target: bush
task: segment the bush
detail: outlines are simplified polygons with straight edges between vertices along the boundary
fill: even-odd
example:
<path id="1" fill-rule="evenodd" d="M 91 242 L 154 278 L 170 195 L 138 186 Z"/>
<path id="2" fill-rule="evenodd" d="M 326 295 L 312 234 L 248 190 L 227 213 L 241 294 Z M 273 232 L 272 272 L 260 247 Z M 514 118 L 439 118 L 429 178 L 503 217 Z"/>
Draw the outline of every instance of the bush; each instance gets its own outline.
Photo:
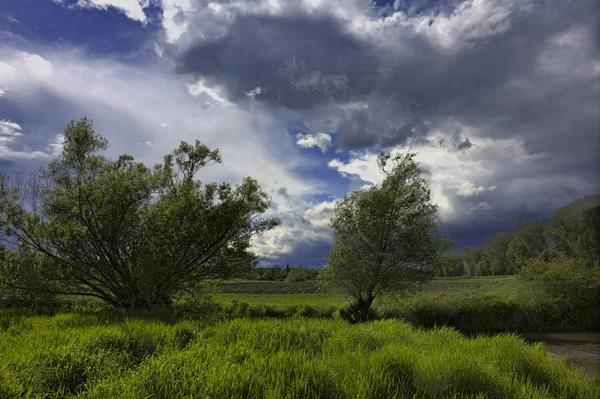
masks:
<path id="1" fill-rule="evenodd" d="M 546 304 L 554 309 L 554 316 L 566 325 L 579 326 L 585 329 L 600 329 L 600 269 L 596 267 L 590 268 L 585 260 L 573 259 L 559 257 L 547 261 L 537 258 L 528 260 L 521 271 L 520 280 L 523 292 L 537 302 Z"/>

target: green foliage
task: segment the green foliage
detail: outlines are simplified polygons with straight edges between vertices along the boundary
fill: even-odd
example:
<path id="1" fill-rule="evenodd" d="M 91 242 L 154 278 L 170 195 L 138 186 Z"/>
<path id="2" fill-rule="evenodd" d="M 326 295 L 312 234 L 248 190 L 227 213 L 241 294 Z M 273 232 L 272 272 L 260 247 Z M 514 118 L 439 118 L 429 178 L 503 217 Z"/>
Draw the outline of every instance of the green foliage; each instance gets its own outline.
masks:
<path id="1" fill-rule="evenodd" d="M 553 214 L 552 219 L 548 231 L 548 236 L 552 242 L 552 250 L 559 255 L 573 258 L 582 256 L 592 262 L 598 259 L 599 254 L 598 231 L 600 224 L 598 213 L 598 207 L 600 207 L 600 194 L 583 198 L 557 210 Z"/>
<path id="2" fill-rule="evenodd" d="M 331 225 L 334 231 L 335 243 L 329 254 L 329 264 L 323 272 L 322 281 L 331 283 L 353 297 L 356 303 L 347 311 L 353 321 L 365 321 L 368 317 L 368 311 L 375 297 L 381 294 L 405 290 L 419 282 L 431 277 L 433 264 L 442 251 L 441 242 L 432 238 L 437 228 L 436 207 L 430 201 L 430 193 L 412 154 L 392 156 L 381 152 L 378 161 L 379 167 L 385 176 L 384 181 L 379 185 L 347 195 L 336 206 Z"/>
<path id="3" fill-rule="evenodd" d="M 546 354 L 541 345 L 529 346 L 513 334 L 467 339 L 450 328 L 436 328 L 429 331 L 417 330 L 404 323 L 391 320 L 351 326 L 341 321 L 296 319 L 288 320 L 256 320 L 240 319 L 209 324 L 187 321 L 174 324 L 129 319 L 109 320 L 102 315 L 70 313 L 47 317 L 30 317 L 22 319 L 0 333 L 0 392 L 3 398 L 30 397 L 137 398 L 211 397 L 216 398 L 391 398 L 414 397 L 460 398 L 548 398 L 552 397 L 591 398 L 600 395 L 600 386 L 581 371 L 567 366 L 563 360 Z"/>
<path id="4" fill-rule="evenodd" d="M 54 266 L 51 260 L 27 248 L 20 248 L 15 251 L 10 251 L 0 246 L 0 283 L 0 306 L 27 306 L 40 307 L 57 303 L 55 291 L 60 288 L 55 281 Z"/>
<path id="5" fill-rule="evenodd" d="M 482 258 L 483 269 L 490 275 L 497 275 L 514 274 L 514 266 L 509 261 L 507 255 L 508 247 L 514 236 L 514 233 L 508 232 L 503 232 L 486 238 L 483 249 Z"/>
<path id="6" fill-rule="evenodd" d="M 246 279 L 250 280 L 269 281 L 303 282 L 304 281 L 316 281 L 319 271 L 318 269 L 310 269 L 306 266 L 290 267 L 288 264 L 285 269 L 278 265 L 275 265 L 271 267 L 257 267 L 253 269 L 246 275 Z"/>
<path id="7" fill-rule="evenodd" d="M 465 261 L 466 265 L 466 273 L 471 276 L 480 276 L 486 274 L 484 270 L 483 259 L 483 249 L 474 247 L 464 247 L 462 256 Z"/>
<path id="8" fill-rule="evenodd" d="M 586 261 L 582 260 L 565 258 L 555 258 L 548 261 L 539 258 L 535 258 L 528 261 L 521 271 L 520 280 L 531 298 L 536 296 L 553 305 L 559 318 L 568 320 L 569 324 L 584 326 L 588 328 L 600 329 L 600 268 L 597 267 L 590 269 Z"/>
<path id="9" fill-rule="evenodd" d="M 584 259 L 589 267 L 600 263 L 600 195 L 586 197 L 554 211 L 550 225 L 546 226 L 538 221 L 532 220 L 517 223 L 516 233 L 504 232 L 488 237 L 482 249 L 468 247 L 463 250 L 463 254 L 466 264 L 467 274 L 474 276 L 489 275 L 517 274 L 529 259 L 540 257 L 545 261 L 559 257 L 563 258 Z"/>
<path id="10" fill-rule="evenodd" d="M 224 183 L 202 183 L 193 178 L 203 167 L 222 161 L 218 150 L 211 150 L 197 140 L 194 145 L 183 142 L 173 153 L 164 157 L 164 162 L 151 169 L 126 154 L 113 161 L 97 153 L 108 148 L 108 142 L 93 131 L 91 122 L 85 118 L 67 125 L 63 153 L 26 184 L 10 185 L 7 176 L 0 177 L 0 224 L 4 237 L 25 252 L 32 251 L 46 258 L 40 264 L 48 280 L 60 285 L 52 288 L 54 293 L 93 296 L 119 307 L 139 307 L 169 304 L 173 295 L 187 284 L 207 278 L 222 278 L 248 272 L 256 262 L 256 256 L 249 251 L 251 237 L 277 225 L 276 219 L 256 219 L 270 204 L 267 195 L 254 179 L 247 178 L 237 187 Z M 12 264 L 23 266 L 16 273 L 28 274 L 33 268 L 21 262 Z M 30 287 L 21 286 L 22 291 L 28 291 Z"/>
<path id="11" fill-rule="evenodd" d="M 508 245 L 506 252 L 507 260 L 513 269 L 517 272 L 524 266 L 527 260 L 539 256 L 542 252 L 548 248 L 545 238 L 545 226 L 537 221 L 532 220 L 518 223 L 517 227 L 517 231 Z"/>
<path id="12" fill-rule="evenodd" d="M 578 246 L 581 258 L 587 261 L 588 265 L 596 265 L 597 268 L 600 264 L 600 206 L 584 211 L 582 217 L 579 228 L 578 241 Z"/>
<path id="13" fill-rule="evenodd" d="M 440 277 L 446 277 L 461 276 L 465 273 L 465 269 L 462 256 L 456 253 L 447 253 L 442 255 L 441 255 L 436 264 L 436 275 Z"/>

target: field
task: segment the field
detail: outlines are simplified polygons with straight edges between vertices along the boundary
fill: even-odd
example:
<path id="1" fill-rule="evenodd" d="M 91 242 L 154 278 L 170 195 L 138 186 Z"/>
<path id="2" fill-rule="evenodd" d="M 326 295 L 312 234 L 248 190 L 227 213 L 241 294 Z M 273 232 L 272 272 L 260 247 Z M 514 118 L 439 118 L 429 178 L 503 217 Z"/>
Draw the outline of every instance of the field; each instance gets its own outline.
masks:
<path id="1" fill-rule="evenodd" d="M 76 312 L 51 316 L 23 317 L 0 332 L 0 398 L 34 397 L 54 398 L 72 396 L 83 398 L 416 398 L 436 397 L 441 398 L 469 397 L 474 398 L 594 398 L 600 396 L 600 386 L 579 370 L 568 368 L 563 360 L 545 353 L 542 345 L 529 346 L 512 334 L 470 339 L 447 327 L 427 331 L 415 329 L 406 323 L 390 320 L 351 326 L 340 320 L 310 320 L 299 318 L 284 320 L 252 320 L 244 318 L 221 322 L 183 321 L 172 323 L 152 319 L 148 314 L 141 320 L 133 315 Z"/>
<path id="2" fill-rule="evenodd" d="M 541 321 L 521 320 L 528 308 L 513 294 L 513 278 L 453 278 L 436 280 L 416 292 L 386 299 L 375 304 L 378 321 L 353 326 L 340 319 L 337 311 L 349 302 L 343 294 L 319 293 L 315 283 L 237 282 L 223 285 L 208 295 L 182 299 L 169 311 L 118 311 L 92 303 L 80 304 L 64 310 L 43 311 L 0 309 L 0 398 L 184 398 L 485 398 L 600 398 L 600 384 L 578 367 L 569 366 L 564 358 L 547 353 L 543 344 L 527 344 L 519 334 L 479 334 L 530 327 Z"/>

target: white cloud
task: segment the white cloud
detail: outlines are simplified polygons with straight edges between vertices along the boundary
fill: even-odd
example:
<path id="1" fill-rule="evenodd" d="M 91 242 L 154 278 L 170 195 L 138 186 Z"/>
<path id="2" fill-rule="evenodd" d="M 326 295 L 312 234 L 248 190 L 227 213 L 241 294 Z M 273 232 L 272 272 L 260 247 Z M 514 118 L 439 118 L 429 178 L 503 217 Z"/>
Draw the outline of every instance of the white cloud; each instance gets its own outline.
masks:
<path id="1" fill-rule="evenodd" d="M 319 228 L 328 228 L 330 219 L 333 215 L 335 206 L 338 201 L 326 201 L 318 204 L 308 209 L 304 213 L 304 217 L 310 222 L 312 226 Z"/>
<path id="2" fill-rule="evenodd" d="M 291 201 L 297 201 L 301 203 L 295 205 L 294 210 L 280 215 L 282 224 L 275 229 L 266 232 L 262 235 L 254 238 L 252 244 L 254 251 L 261 256 L 272 258 L 280 258 L 294 254 L 298 247 L 308 248 L 331 244 L 333 240 L 333 233 L 329 225 L 329 221 L 333 213 L 334 208 L 337 201 L 326 201 L 316 204 L 297 198 L 291 198 Z"/>
<path id="3" fill-rule="evenodd" d="M 0 136 L 11 138 L 23 136 L 22 131 L 22 127 L 17 123 L 9 121 L 11 120 L 6 120 L 2 119 L 4 120 L 0 120 Z"/>
<path id="4" fill-rule="evenodd" d="M 483 201 L 482 201 L 473 206 L 466 209 L 464 213 L 471 214 L 478 214 L 483 212 L 492 210 L 493 209 L 487 202 Z"/>
<path id="5" fill-rule="evenodd" d="M 457 151 L 452 134 L 443 133 L 446 131 L 454 132 L 458 129 L 455 123 L 444 127 L 444 131 L 432 130 L 425 141 L 410 141 L 406 144 L 394 147 L 391 151 L 395 153 L 417 152 L 415 159 L 418 162 L 431 191 L 433 203 L 437 204 L 440 216 L 445 221 L 456 219 L 465 211 L 472 208 L 472 205 L 464 205 L 460 197 L 469 197 L 483 194 L 496 190 L 496 185 L 487 184 L 507 172 L 518 174 L 521 168 L 527 170 L 535 164 L 538 157 L 526 152 L 523 141 L 515 138 L 501 139 L 492 139 L 477 136 L 475 131 L 466 126 L 458 126 L 474 145 L 465 151 Z M 377 184 L 381 182 L 384 176 L 377 167 L 377 153 L 367 151 L 362 153 L 354 153 L 346 163 L 335 158 L 327 164 L 345 177 L 358 177 L 365 182 Z M 487 206 L 479 205 L 479 210 L 487 210 Z M 511 165 L 510 171 L 505 165 Z"/>
<path id="6" fill-rule="evenodd" d="M 60 155 L 63 149 L 65 136 L 61 133 L 60 133 L 55 136 L 55 137 L 54 141 L 48 145 L 47 150 L 50 154 L 52 157 L 56 157 Z"/>
<path id="7" fill-rule="evenodd" d="M 357 35 L 367 38 L 386 48 L 394 48 L 395 52 L 409 50 L 404 48 L 399 38 L 407 38 L 415 34 L 425 38 L 441 50 L 452 50 L 476 41 L 506 32 L 512 26 L 514 17 L 533 11 L 531 5 L 527 2 L 520 2 L 512 0 L 466 0 L 459 5 L 450 16 L 442 13 L 437 15 L 419 14 L 408 15 L 402 11 L 397 11 L 383 18 L 375 17 L 364 14 L 355 15 L 350 24 Z"/>
<path id="8" fill-rule="evenodd" d="M 253 99 L 257 96 L 263 93 L 263 89 L 259 86 L 255 87 L 257 88 L 247 91 L 244 92 L 246 95 L 247 96 Z"/>
<path id="9" fill-rule="evenodd" d="M 14 83 L 23 82 L 26 80 L 46 80 L 52 77 L 54 73 L 54 69 L 51 62 L 38 55 L 24 52 L 17 52 L 11 54 L 10 58 L 4 60 L 0 60 L 0 85 L 5 89 L 10 89 L 9 83 Z"/>
<path id="10" fill-rule="evenodd" d="M 456 190 L 456 195 L 464 197 L 478 196 L 486 192 L 492 191 L 496 189 L 496 186 L 477 186 L 470 182 L 464 182 L 459 186 L 457 192 Z"/>
<path id="11" fill-rule="evenodd" d="M 362 180 L 369 183 L 376 184 L 382 181 L 384 176 L 380 171 L 377 165 L 377 155 L 369 152 L 362 153 L 351 153 L 351 157 L 349 161 L 345 163 L 338 159 L 334 159 L 329 162 L 328 166 L 336 170 L 345 177 L 352 176 L 357 176 Z"/>
<path id="12" fill-rule="evenodd" d="M 0 89 L 0 97 L 4 96 L 6 93 L 3 89 Z"/>
<path id="13" fill-rule="evenodd" d="M 325 133 L 318 132 L 314 133 L 296 133 L 296 144 L 303 148 L 307 148 L 318 147 L 324 154 L 329 147 L 330 147 L 332 143 L 332 139 L 331 135 Z"/>
<path id="14" fill-rule="evenodd" d="M 172 43 L 178 40 L 182 34 L 188 29 L 188 23 L 185 19 L 185 12 L 192 10 L 192 5 L 190 0 L 162 0 L 163 10 L 163 27 L 166 33 L 168 42 Z"/>
<path id="15" fill-rule="evenodd" d="M 49 154 L 42 151 L 34 150 L 30 150 L 26 151 L 13 148 L 23 137 L 22 128 L 19 124 L 8 120 L 0 120 L 0 160 L 28 160 L 44 158 L 49 158 Z"/>
<path id="16" fill-rule="evenodd" d="M 79 0 L 76 4 L 77 7 L 86 8 L 96 8 L 105 10 L 111 7 L 115 7 L 125 13 L 128 18 L 138 21 L 146 25 L 147 20 L 143 8 L 148 5 L 148 0 Z"/>
<path id="17" fill-rule="evenodd" d="M 196 83 L 187 85 L 188 93 L 192 96 L 196 97 L 202 94 L 209 96 L 212 100 L 226 106 L 232 106 L 233 104 L 226 100 L 224 96 L 220 93 L 220 89 L 217 87 L 212 87 L 206 86 L 204 80 L 200 79 Z"/>

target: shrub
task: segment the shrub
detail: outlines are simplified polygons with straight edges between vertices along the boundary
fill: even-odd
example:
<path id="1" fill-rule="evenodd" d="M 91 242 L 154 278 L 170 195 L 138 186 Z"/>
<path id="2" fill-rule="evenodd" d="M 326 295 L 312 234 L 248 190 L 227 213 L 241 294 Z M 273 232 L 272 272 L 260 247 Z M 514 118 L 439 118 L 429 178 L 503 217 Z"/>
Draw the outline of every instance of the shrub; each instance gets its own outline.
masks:
<path id="1" fill-rule="evenodd" d="M 576 326 L 586 329 L 600 329 L 600 268 L 589 268 L 584 260 L 559 257 L 548 261 L 538 258 L 528 260 L 521 271 L 520 280 L 524 292 L 538 303 L 552 307 L 556 314 L 552 315 L 565 325 Z"/>

